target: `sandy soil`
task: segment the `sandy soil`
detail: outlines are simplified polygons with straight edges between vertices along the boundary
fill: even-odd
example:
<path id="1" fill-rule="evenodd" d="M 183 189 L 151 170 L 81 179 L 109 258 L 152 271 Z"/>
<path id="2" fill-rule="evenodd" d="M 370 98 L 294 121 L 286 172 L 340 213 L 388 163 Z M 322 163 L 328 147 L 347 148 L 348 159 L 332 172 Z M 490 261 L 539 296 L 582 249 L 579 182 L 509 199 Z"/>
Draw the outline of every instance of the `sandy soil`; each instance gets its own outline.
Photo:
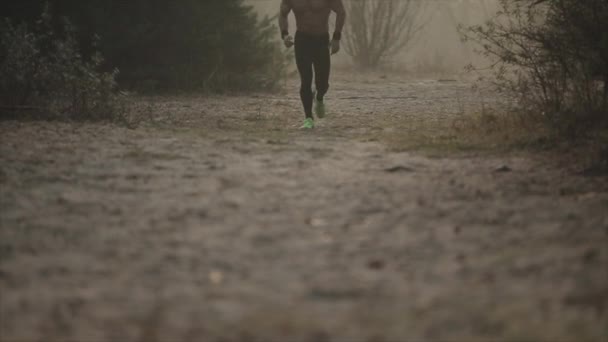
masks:
<path id="1" fill-rule="evenodd" d="M 428 123 L 440 130 L 445 120 L 499 99 L 473 93 L 466 81 L 404 81 L 390 77 L 336 77 L 329 100 L 330 114 L 313 133 L 297 130 L 302 118 L 293 80 L 284 95 L 159 98 L 140 99 L 139 112 L 147 121 L 135 130 L 108 125 L 35 122 L 0 122 L 0 341 L 362 341 L 606 341 L 608 330 L 608 191 L 607 178 L 583 176 L 578 165 L 564 165 L 548 157 L 523 154 L 460 154 L 431 157 L 417 151 L 391 152 L 376 135 Z"/>

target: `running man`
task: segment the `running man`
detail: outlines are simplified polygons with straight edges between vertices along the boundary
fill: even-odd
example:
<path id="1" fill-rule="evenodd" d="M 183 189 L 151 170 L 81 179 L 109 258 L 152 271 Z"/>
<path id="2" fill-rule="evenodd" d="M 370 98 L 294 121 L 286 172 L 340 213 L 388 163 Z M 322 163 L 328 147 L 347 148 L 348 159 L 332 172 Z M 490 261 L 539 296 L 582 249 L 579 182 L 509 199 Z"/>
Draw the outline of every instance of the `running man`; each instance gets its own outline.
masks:
<path id="1" fill-rule="evenodd" d="M 342 0 L 281 0 L 279 23 L 282 38 L 286 47 L 289 48 L 295 44 L 295 58 L 301 81 L 300 95 L 306 117 L 302 127 L 306 129 L 314 129 L 313 104 L 317 118 L 324 118 L 326 109 L 324 102 L 324 97 L 329 88 L 330 63 L 330 47 L 332 55 L 340 51 L 340 40 L 346 17 L 346 13 L 343 5 Z M 295 40 L 289 35 L 288 15 L 292 10 L 295 14 L 297 30 Z M 329 18 L 332 10 L 337 14 L 335 29 L 330 43 Z M 316 93 L 312 92 L 313 70 L 315 79 Z"/>

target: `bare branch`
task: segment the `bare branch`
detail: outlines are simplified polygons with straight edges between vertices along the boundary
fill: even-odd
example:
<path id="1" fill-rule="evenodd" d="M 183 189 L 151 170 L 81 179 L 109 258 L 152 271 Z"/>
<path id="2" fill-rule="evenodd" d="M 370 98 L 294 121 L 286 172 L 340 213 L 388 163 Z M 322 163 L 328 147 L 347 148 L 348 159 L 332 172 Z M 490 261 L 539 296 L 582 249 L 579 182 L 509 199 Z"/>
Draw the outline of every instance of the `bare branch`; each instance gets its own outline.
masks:
<path id="1" fill-rule="evenodd" d="M 409 44 L 420 30 L 424 24 L 420 22 L 420 15 L 425 7 L 422 2 L 415 0 L 347 0 L 344 5 L 349 13 L 348 28 L 349 32 L 345 41 L 345 50 L 352 57 L 356 64 L 365 67 L 375 67 L 385 60 L 397 54 Z"/>

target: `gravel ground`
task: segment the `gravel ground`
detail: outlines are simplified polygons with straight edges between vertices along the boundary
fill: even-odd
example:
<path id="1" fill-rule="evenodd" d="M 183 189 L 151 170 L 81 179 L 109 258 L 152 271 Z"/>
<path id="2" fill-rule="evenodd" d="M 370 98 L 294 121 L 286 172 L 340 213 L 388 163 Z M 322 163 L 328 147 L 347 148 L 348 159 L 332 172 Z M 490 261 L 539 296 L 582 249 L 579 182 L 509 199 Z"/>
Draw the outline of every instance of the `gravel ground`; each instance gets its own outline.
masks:
<path id="1" fill-rule="evenodd" d="M 340 76 L 336 77 L 328 101 L 331 113 L 312 133 L 299 130 L 301 115 L 295 80 L 289 81 L 285 94 L 159 98 L 139 98 L 137 109 L 147 120 L 136 130 L 99 124 L 0 121 L 0 342 L 51 341 L 312 341 L 316 342 L 449 341 L 606 341 L 608 337 L 608 188 L 606 177 L 585 177 L 575 166 L 533 153 L 453 154 L 432 157 L 415 150 L 395 152 L 374 136 L 423 125 L 440 133 L 449 119 L 500 100 L 471 90 L 469 83 L 457 80 L 402 80 L 395 76 Z"/>

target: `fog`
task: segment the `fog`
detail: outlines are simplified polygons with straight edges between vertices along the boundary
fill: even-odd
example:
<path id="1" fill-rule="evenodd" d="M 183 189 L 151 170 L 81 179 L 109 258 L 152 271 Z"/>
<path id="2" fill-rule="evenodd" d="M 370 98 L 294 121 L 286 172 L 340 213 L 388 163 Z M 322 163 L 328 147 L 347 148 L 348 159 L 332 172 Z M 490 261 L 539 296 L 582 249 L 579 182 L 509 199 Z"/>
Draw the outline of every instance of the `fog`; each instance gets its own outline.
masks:
<path id="1" fill-rule="evenodd" d="M 0 341 L 241 342 L 421 341 L 608 341 L 608 71 L 608 0 L 554 0 L 513 13 L 501 5 L 499 24 L 517 21 L 530 11 L 557 16 L 529 16 L 532 22 L 487 34 L 474 32 L 488 52 L 498 45 L 495 68 L 489 68 L 481 82 L 463 69 L 466 64 L 489 65 L 461 40 L 457 27 L 475 25 L 492 17 L 499 4 L 535 4 L 538 0 L 348 0 L 348 17 L 357 19 L 345 27 L 341 51 L 330 60 L 326 37 L 303 34 L 298 41 L 299 73 L 293 55 L 280 41 L 277 16 L 280 0 L 191 0 L 125 1 L 13 0 L 0 3 Z M 275 19 L 255 21 L 247 1 L 261 15 Z M 412 41 L 409 23 L 424 23 Z M 422 12 L 408 12 L 407 4 L 425 4 Z M 319 28 L 316 16 L 308 22 L 311 32 Z M 412 44 L 391 52 L 392 42 Z M 294 15 L 290 15 L 292 35 L 295 30 Z"/>
<path id="2" fill-rule="evenodd" d="M 458 32 L 458 25 L 470 26 L 482 23 L 490 19 L 497 9 L 498 0 L 436 0 L 426 2 L 424 10 L 416 18 L 425 25 L 417 35 L 413 42 L 383 66 L 415 73 L 438 73 L 442 74 L 462 72 L 464 67 L 471 63 L 479 64 L 484 60 L 476 53 L 472 45 L 463 43 Z M 280 0 L 247 0 L 246 3 L 253 6 L 260 16 L 268 15 L 273 17 L 278 11 Z M 352 61 L 346 53 L 342 52 L 335 58 L 334 63 L 337 67 L 347 67 L 352 65 Z M 293 14 L 290 14 L 290 26 L 294 31 L 295 26 Z M 345 28 L 345 34 L 348 35 L 348 23 Z"/>

